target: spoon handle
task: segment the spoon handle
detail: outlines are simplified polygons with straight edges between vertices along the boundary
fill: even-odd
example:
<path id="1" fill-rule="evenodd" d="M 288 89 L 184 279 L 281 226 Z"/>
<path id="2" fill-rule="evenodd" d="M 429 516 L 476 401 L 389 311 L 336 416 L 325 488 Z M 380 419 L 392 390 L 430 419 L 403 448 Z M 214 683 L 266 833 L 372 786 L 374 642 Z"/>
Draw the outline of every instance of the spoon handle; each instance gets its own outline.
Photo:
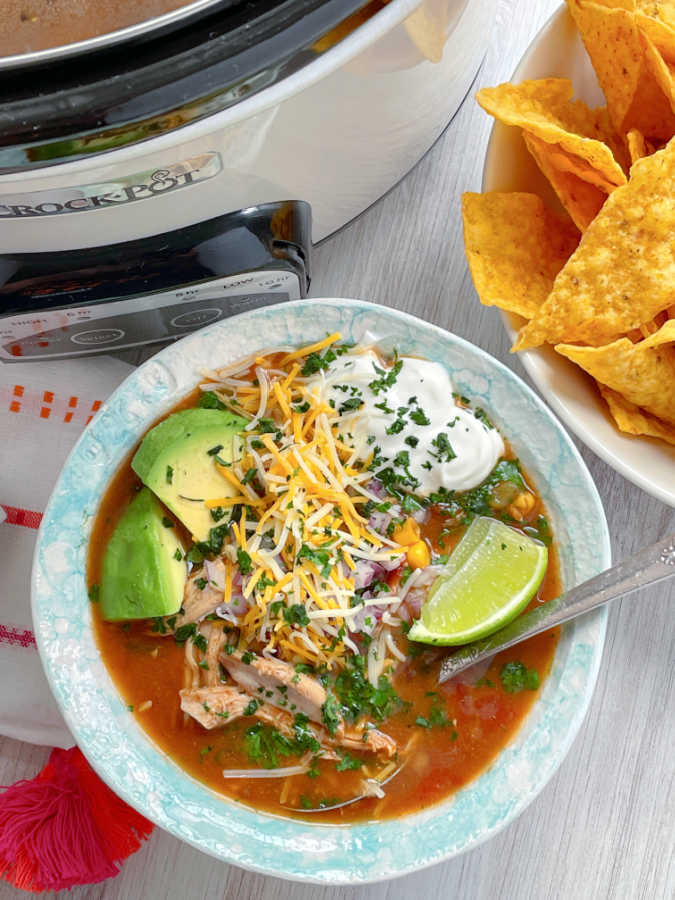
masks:
<path id="1" fill-rule="evenodd" d="M 565 593 L 559 597 L 529 611 L 489 637 L 466 645 L 443 661 L 438 682 L 444 682 L 470 666 L 532 636 L 549 629 L 608 602 L 675 575 L 675 533 L 643 549 L 633 556 Z"/>

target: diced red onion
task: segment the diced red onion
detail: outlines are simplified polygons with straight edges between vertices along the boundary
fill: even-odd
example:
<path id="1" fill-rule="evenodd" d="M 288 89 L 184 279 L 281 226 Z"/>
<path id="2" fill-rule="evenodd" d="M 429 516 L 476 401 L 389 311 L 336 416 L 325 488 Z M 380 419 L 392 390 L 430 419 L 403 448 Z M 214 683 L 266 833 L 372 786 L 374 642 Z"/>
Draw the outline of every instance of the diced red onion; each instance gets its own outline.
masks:
<path id="1" fill-rule="evenodd" d="M 386 496 L 386 492 L 381 482 L 378 479 L 374 478 L 368 481 L 366 486 L 369 491 L 373 494 L 379 498 L 383 498 Z"/>
<path id="2" fill-rule="evenodd" d="M 378 579 L 385 571 L 384 567 L 378 563 L 366 560 L 360 560 L 354 564 L 356 567 L 353 574 L 355 590 L 361 590 L 369 586 L 374 580 Z"/>
<path id="3" fill-rule="evenodd" d="M 420 524 L 424 524 L 428 520 L 429 516 L 429 511 L 425 508 L 420 508 L 422 509 L 417 509 L 412 512 L 411 516 L 416 522 Z"/>
<path id="4" fill-rule="evenodd" d="M 379 564 L 383 567 L 382 568 L 388 572 L 394 571 L 396 569 L 400 566 L 404 559 L 404 555 L 401 554 L 391 559 L 383 559 L 379 560 Z"/>
<path id="5" fill-rule="evenodd" d="M 427 592 L 426 587 L 422 589 L 414 589 L 409 592 L 405 599 L 404 604 L 413 619 L 419 618 L 421 612 L 421 608 L 426 597 Z"/>
<path id="6" fill-rule="evenodd" d="M 388 513 L 375 511 L 371 516 L 368 522 L 369 527 L 374 531 L 380 534 L 386 534 L 387 528 L 392 520 L 392 516 Z"/>

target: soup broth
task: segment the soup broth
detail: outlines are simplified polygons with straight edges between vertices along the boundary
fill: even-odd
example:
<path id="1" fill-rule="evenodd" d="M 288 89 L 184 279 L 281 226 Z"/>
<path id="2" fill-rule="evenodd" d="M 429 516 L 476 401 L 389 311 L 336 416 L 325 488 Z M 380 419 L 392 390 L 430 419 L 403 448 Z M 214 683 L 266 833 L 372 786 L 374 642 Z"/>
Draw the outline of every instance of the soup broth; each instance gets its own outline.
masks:
<path id="1" fill-rule="evenodd" d="M 246 617 L 220 618 L 223 603 L 196 623 L 194 632 L 185 639 L 173 616 L 122 622 L 104 620 L 100 602 L 93 605 L 96 631 L 103 658 L 131 712 L 155 743 L 193 777 L 233 800 L 273 813 L 340 823 L 403 816 L 439 802 L 469 782 L 489 765 L 522 724 L 550 670 L 559 631 L 544 633 L 494 657 L 489 665 L 438 685 L 439 667 L 447 650 L 407 640 L 408 623 L 417 616 L 430 584 L 424 572 L 436 575 L 461 539 L 472 516 L 470 490 L 434 493 L 417 510 L 408 494 L 391 482 L 383 490 L 371 454 L 353 471 L 376 473 L 365 481 L 383 500 L 357 507 L 371 512 L 370 530 L 407 540 L 405 529 L 413 530 L 416 548 L 427 547 L 426 565 L 417 566 L 411 543 L 383 545 L 396 564 L 378 565 L 377 581 L 368 581 L 367 563 L 354 555 L 355 573 L 307 549 L 308 567 L 322 565 L 325 578 L 353 577 L 352 597 L 362 604 L 362 631 L 347 608 L 333 637 L 316 629 L 333 619 L 319 618 L 309 588 L 293 595 L 253 593 L 264 612 L 254 606 L 245 614 L 256 619 L 256 631 L 234 625 Z M 224 718 L 211 728 L 198 720 L 213 717 L 216 708 L 205 691 L 229 685 L 238 692 L 268 660 L 297 672 L 285 685 L 292 691 L 309 679 L 336 702 L 337 724 L 332 732 L 325 700 L 319 716 L 301 714 L 271 690 L 247 686 L 249 701 L 243 713 L 215 712 Z M 267 356 L 189 396 L 175 411 L 197 408 L 206 395 L 254 420 L 261 405 L 260 386 L 263 378 L 285 384 L 296 363 L 287 352 Z M 480 496 L 489 506 L 491 515 L 549 542 L 551 538 L 540 499 L 506 443 L 498 463 L 520 484 L 496 479 Z M 104 577 L 105 554 L 116 529 L 142 484 L 129 459 L 112 481 L 99 509 L 90 544 L 89 578 L 94 600 Z M 253 427 L 244 442 L 258 441 L 258 459 L 273 439 L 264 474 L 274 478 L 286 451 L 284 393 L 272 387 L 277 406 L 265 408 L 268 431 Z M 299 415 L 305 425 L 313 413 L 309 372 L 305 353 L 295 389 L 290 381 L 290 440 L 299 446 Z M 547 572 L 531 605 L 547 602 L 560 592 L 555 547 L 550 545 Z M 356 524 L 336 506 L 317 518 L 323 501 L 309 502 L 304 520 L 329 521 L 337 533 Z M 235 540 L 238 529 L 231 526 L 222 549 L 229 579 L 240 561 L 242 592 L 253 573 L 241 564 L 241 547 L 228 558 L 227 541 Z M 185 550 L 192 545 L 191 535 L 173 516 L 168 519 Z M 255 496 L 263 497 L 262 475 L 258 472 L 245 484 Z M 243 464 L 231 463 L 240 488 L 250 460 L 244 455 Z M 382 660 L 372 661 L 372 647 L 386 631 Z M 187 697 L 198 697 L 205 711 L 187 714 Z M 240 507 L 233 516 L 244 530 L 253 526 Z M 221 641 L 216 676 L 210 643 Z M 296 545 L 293 558 L 280 555 L 289 571 L 298 566 Z M 268 627 L 272 597 L 283 599 Z M 210 570 L 193 561 L 190 579 Z M 262 501 L 245 512 L 262 520 Z M 399 605 L 396 600 L 412 577 L 414 582 Z M 456 398 L 457 410 L 469 410 L 465 398 Z M 381 361 L 384 382 L 392 361 Z M 358 415 L 356 402 L 341 416 Z M 424 441 L 422 425 L 415 430 L 419 443 Z M 318 655 L 307 651 L 310 643 L 319 648 Z M 330 351 L 314 351 L 320 361 Z M 393 395 L 387 384 L 379 395 Z M 365 792 L 372 795 L 347 804 Z M 378 597 L 395 598 L 387 605 Z"/>

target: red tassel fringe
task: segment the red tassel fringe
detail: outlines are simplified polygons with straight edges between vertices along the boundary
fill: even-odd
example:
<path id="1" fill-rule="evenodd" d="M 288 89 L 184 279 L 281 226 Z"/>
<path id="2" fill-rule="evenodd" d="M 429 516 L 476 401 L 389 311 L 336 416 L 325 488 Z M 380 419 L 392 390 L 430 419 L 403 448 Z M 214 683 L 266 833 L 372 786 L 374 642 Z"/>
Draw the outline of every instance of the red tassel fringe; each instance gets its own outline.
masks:
<path id="1" fill-rule="evenodd" d="M 122 801 L 98 778 L 77 747 L 67 750 L 54 749 L 45 768 L 32 780 L 20 781 L 6 789 L 0 797 L 0 876 L 18 888 L 34 892 L 57 891 L 81 884 L 97 883 L 118 874 L 120 864 L 140 847 L 153 830 L 152 824 Z"/>

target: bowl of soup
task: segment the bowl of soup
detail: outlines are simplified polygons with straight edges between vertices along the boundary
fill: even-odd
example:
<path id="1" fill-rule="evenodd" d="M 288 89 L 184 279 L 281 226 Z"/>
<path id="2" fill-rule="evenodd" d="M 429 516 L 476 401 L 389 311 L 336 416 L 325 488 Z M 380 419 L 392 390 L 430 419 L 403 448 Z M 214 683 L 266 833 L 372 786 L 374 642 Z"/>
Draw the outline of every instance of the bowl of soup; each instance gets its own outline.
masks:
<path id="1" fill-rule="evenodd" d="M 115 792 L 154 822 L 205 852 L 246 868 L 282 877 L 324 883 L 360 883 L 403 875 L 479 845 L 514 819 L 542 789 L 566 754 L 590 701 L 604 641 L 605 613 L 601 610 L 534 638 L 443 684 L 437 676 L 448 649 L 409 638 L 424 603 L 447 573 L 468 529 L 479 520 L 497 520 L 514 539 L 546 547 L 547 564 L 528 606 L 541 604 L 610 565 L 607 525 L 595 487 L 573 444 L 545 406 L 509 369 L 460 338 L 410 316 L 358 300 L 304 300 L 248 312 L 203 330 L 165 349 L 130 376 L 106 403 L 72 451 L 43 518 L 33 570 L 33 613 L 38 645 L 55 699 L 88 761 Z"/>

